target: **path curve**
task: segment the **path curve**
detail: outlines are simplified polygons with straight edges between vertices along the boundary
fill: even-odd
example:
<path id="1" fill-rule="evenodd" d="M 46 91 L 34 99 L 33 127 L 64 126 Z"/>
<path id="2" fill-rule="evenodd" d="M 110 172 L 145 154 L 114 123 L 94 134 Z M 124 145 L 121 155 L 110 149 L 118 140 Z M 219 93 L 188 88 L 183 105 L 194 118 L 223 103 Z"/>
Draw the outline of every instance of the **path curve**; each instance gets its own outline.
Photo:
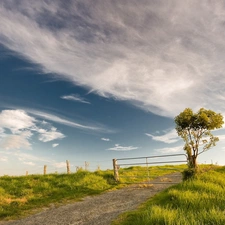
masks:
<path id="1" fill-rule="evenodd" d="M 151 182 L 158 182 L 161 184 L 155 184 L 151 187 L 141 187 L 137 185 L 128 187 L 121 189 L 113 191 L 106 192 L 97 196 L 85 197 L 83 201 L 77 202 L 56 208 L 52 208 L 40 213 L 27 217 L 27 218 L 15 221 L 4 221 L 0 222 L 0 225 L 110 225 L 113 220 L 118 217 L 121 213 L 132 210 L 136 208 L 141 204 L 157 193 L 169 187 L 175 183 L 173 182 L 181 182 L 182 178 L 180 172 L 175 174 L 165 175 L 154 180 Z"/>

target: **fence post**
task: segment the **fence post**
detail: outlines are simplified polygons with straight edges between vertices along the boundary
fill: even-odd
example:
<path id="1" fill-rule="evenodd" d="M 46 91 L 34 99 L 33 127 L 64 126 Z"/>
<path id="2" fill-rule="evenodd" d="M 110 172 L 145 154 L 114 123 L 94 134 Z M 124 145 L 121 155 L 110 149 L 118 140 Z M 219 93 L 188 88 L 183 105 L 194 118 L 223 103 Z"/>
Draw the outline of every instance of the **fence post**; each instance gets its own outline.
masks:
<path id="1" fill-rule="evenodd" d="M 148 157 L 146 157 L 146 165 L 148 178 L 148 182 L 150 182 L 150 177 L 149 170 L 148 161 Z"/>
<path id="2" fill-rule="evenodd" d="M 118 169 L 117 160 L 115 159 L 113 159 L 113 165 L 114 175 L 114 179 L 117 181 L 119 181 L 119 176 Z"/>
<path id="3" fill-rule="evenodd" d="M 46 175 L 47 167 L 47 165 L 44 165 L 44 175 Z"/>
<path id="4" fill-rule="evenodd" d="M 66 160 L 67 168 L 67 174 L 70 174 L 70 165 L 68 160 Z"/>
<path id="5" fill-rule="evenodd" d="M 26 171 L 26 176 L 28 176 L 28 171 Z"/>

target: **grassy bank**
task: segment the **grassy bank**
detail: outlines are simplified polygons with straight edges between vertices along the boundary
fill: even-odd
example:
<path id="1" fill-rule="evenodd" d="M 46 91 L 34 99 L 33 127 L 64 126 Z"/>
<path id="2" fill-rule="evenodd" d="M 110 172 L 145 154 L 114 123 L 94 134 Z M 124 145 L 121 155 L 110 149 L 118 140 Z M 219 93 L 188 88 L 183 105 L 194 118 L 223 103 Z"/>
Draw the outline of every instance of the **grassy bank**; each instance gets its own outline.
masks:
<path id="1" fill-rule="evenodd" d="M 192 180 L 186 181 L 178 185 L 174 186 L 163 192 L 157 195 L 141 206 L 138 210 L 121 215 L 119 219 L 112 224 L 117 225 L 146 225 L 150 224 L 165 225 L 224 225 L 225 223 L 225 167 L 221 167 L 202 173 Z"/>
<path id="2" fill-rule="evenodd" d="M 81 171 L 71 174 L 60 174 L 38 175 L 32 175 L 15 177 L 5 176 L 0 177 L 0 220 L 15 219 L 37 212 L 45 207 L 56 206 L 72 202 L 78 201 L 84 197 L 90 195 L 100 194 L 105 191 L 123 187 L 127 184 L 115 183 L 113 176 L 113 171 L 108 170 L 106 171 L 97 171 L 95 172 Z M 142 167 L 129 167 L 131 168 L 120 169 L 120 174 L 124 176 L 121 180 L 123 183 L 130 182 L 130 177 L 138 175 L 146 174 L 146 168 Z M 180 166 L 170 166 L 170 169 L 166 166 L 157 167 L 157 166 L 149 168 L 151 172 L 152 178 L 179 170 L 183 170 L 185 165 Z M 137 181 L 143 181 L 144 177 L 139 177 Z"/>

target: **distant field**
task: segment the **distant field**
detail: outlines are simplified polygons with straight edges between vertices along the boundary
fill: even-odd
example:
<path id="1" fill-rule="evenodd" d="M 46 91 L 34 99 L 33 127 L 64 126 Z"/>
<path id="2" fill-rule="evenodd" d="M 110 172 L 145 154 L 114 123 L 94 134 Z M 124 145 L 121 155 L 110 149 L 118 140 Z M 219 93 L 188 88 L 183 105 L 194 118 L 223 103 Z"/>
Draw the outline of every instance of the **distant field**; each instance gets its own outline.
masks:
<path id="1" fill-rule="evenodd" d="M 118 220 L 113 223 L 113 225 L 150 225 L 154 224 L 161 225 L 224 225 L 225 223 L 225 167 L 213 167 L 209 171 L 210 167 L 202 168 L 203 172 L 194 179 L 183 182 L 168 189 L 158 194 L 142 205 L 138 210 L 127 213 L 121 215 Z"/>
<path id="2" fill-rule="evenodd" d="M 126 184 L 115 183 L 112 170 L 91 172 L 81 170 L 75 173 L 69 174 L 60 174 L 38 175 L 19 176 L 19 177 L 4 176 L 0 177 L 0 220 L 17 219 L 39 211 L 46 207 L 50 207 L 53 203 L 55 206 L 77 201 L 86 196 L 99 194 L 105 191 L 120 188 L 126 186 Z M 120 174 L 124 176 L 120 181 L 124 183 L 131 181 L 129 176 L 136 176 L 137 174 L 141 177 L 134 181 L 143 181 L 142 174 L 146 174 L 146 168 L 142 167 L 129 167 L 131 168 L 120 169 Z M 150 168 L 151 176 L 155 177 L 171 173 L 178 170 L 182 171 L 187 165 L 178 165 L 170 167 L 170 169 L 166 166 L 155 166 Z"/>

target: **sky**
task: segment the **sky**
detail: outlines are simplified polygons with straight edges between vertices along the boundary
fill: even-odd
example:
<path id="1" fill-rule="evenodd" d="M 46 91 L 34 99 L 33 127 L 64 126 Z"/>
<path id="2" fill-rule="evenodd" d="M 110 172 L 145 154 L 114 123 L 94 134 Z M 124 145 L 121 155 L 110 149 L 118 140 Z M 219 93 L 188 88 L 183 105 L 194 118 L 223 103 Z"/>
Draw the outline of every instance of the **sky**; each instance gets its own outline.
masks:
<path id="1" fill-rule="evenodd" d="M 66 160 L 69 160 L 72 172 L 86 164 L 89 170 L 104 169 L 112 169 L 112 159 L 184 153 L 182 140 L 176 135 L 174 117 L 188 107 L 196 112 L 202 107 L 213 110 L 225 116 L 225 62 L 225 1 L 215 1 L 195 0 L 185 1 L 173 0 L 169 1 L 159 0 L 78 0 L 74 1 L 26 0 L 17 1 L 13 0 L 0 0 L 0 175 L 24 175 L 26 171 L 33 173 L 42 173 L 44 165 L 47 165 L 47 172 L 66 172 Z M 198 162 L 225 165 L 225 127 L 212 133 L 220 138 L 217 146 L 199 156 Z"/>

